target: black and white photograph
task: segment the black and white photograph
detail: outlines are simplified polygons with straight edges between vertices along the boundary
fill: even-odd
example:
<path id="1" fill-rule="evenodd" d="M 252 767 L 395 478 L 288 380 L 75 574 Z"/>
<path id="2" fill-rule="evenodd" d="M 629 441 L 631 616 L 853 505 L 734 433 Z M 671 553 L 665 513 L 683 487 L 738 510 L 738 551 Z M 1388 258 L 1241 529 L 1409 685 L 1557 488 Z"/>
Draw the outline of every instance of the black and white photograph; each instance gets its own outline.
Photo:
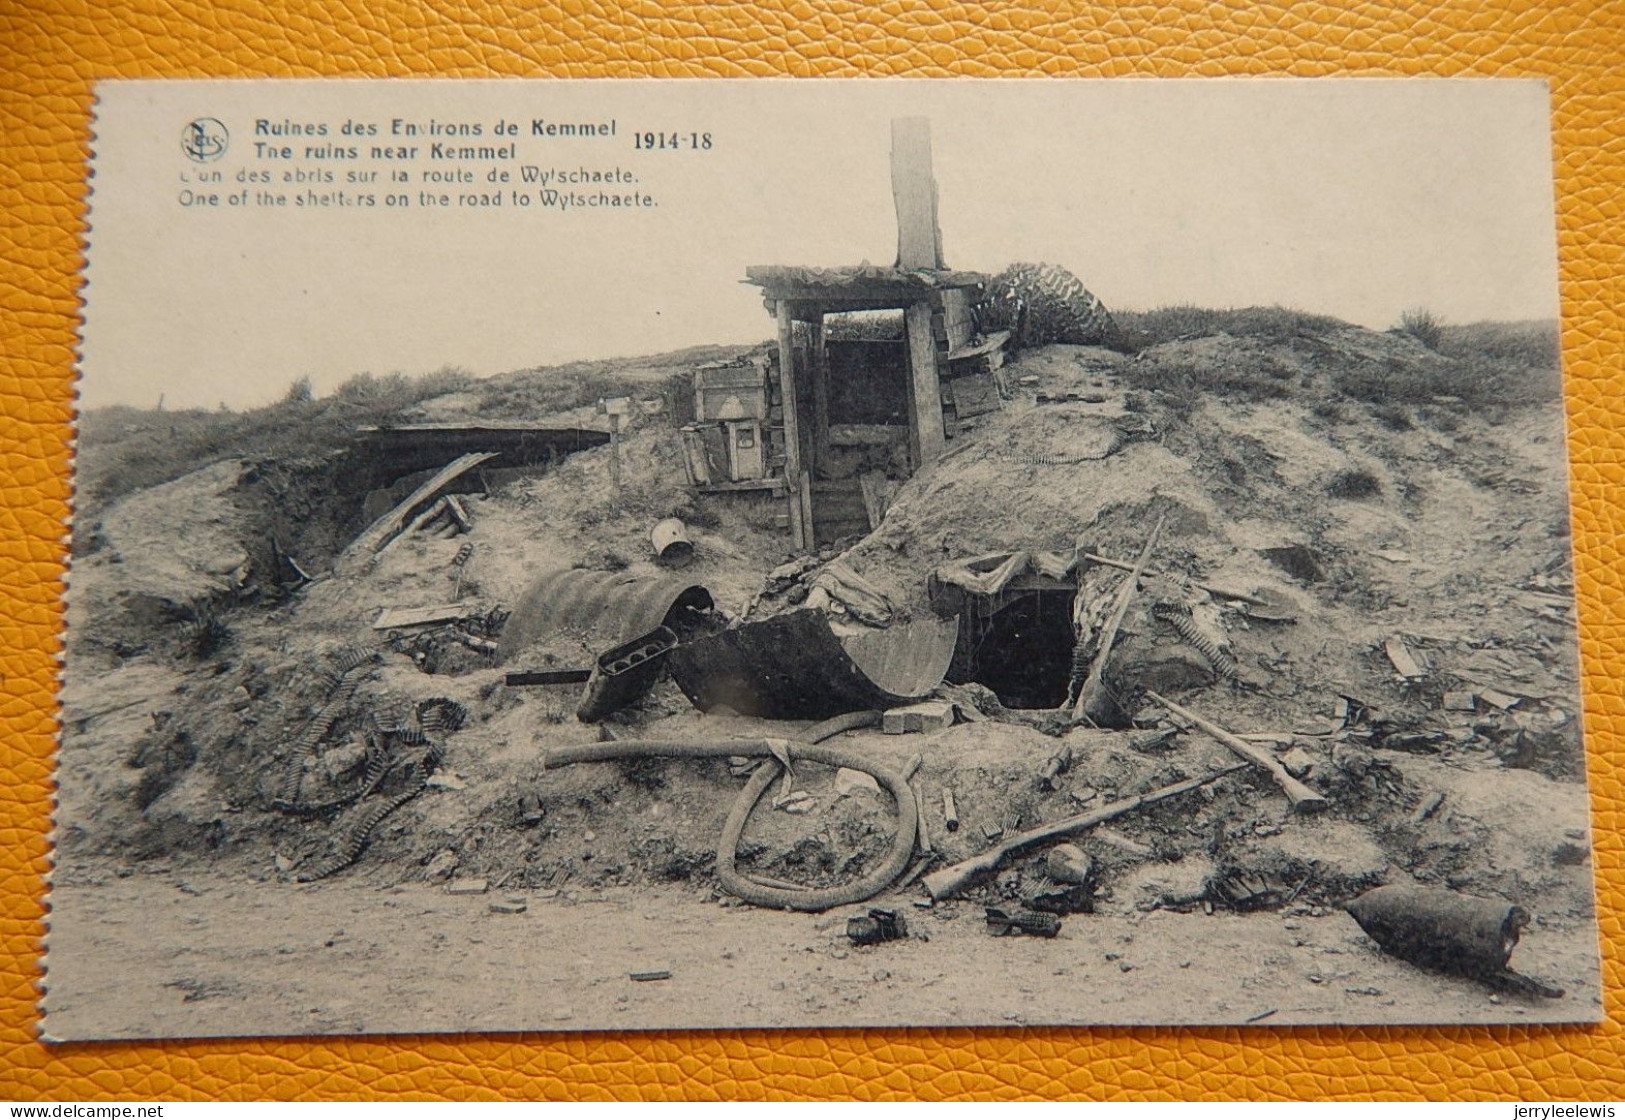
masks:
<path id="1" fill-rule="evenodd" d="M 716 1028 L 1583 1023 L 1603 1017 L 1567 488 L 1549 92 L 1542 81 L 1390 80 L 1209 81 L 186 81 L 102 83 L 95 113 L 42 1035 L 51 1040 Z"/>

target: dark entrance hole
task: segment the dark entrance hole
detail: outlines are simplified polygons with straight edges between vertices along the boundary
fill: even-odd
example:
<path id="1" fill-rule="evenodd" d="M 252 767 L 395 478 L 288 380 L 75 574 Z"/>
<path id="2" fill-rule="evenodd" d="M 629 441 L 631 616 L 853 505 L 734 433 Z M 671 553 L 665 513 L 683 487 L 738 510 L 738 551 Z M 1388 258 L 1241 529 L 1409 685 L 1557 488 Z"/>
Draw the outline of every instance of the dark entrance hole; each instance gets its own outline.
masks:
<path id="1" fill-rule="evenodd" d="M 1261 550 L 1263 556 L 1282 571 L 1305 583 L 1317 583 L 1324 580 L 1325 574 L 1314 552 L 1302 544 Z"/>
<path id="2" fill-rule="evenodd" d="M 955 683 L 977 682 L 991 689 L 1005 707 L 1016 709 L 1055 709 L 1066 703 L 1071 673 L 1074 638 L 1072 619 L 1073 592 L 1067 591 L 1037 591 L 1016 596 L 987 616 L 973 613 L 961 618 L 961 639 L 948 678 Z"/>

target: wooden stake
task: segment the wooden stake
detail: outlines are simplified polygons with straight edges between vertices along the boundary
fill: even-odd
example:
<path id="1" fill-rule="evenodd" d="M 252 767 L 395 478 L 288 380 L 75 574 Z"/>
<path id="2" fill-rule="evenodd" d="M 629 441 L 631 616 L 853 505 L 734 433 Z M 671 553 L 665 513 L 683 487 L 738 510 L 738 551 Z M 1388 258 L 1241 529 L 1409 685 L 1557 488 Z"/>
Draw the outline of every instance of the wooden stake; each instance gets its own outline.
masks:
<path id="1" fill-rule="evenodd" d="M 1048 842 L 1079 833 L 1143 807 L 1192 790 L 1244 769 L 1244 765 L 1236 765 L 1202 777 L 1189 779 L 1163 788 L 1111 803 L 1091 812 L 1061 820 L 1013 837 L 978 855 L 926 876 L 923 885 L 934 900 L 951 897 L 980 879 L 997 872 L 1006 862 Z"/>
<path id="2" fill-rule="evenodd" d="M 1289 774 L 1281 763 L 1264 748 L 1249 742 L 1148 689 L 1145 695 L 1175 715 L 1188 721 L 1236 754 L 1268 772 L 1286 794 L 1293 808 L 1298 811 L 1311 811 L 1324 808 L 1327 803 L 1324 797 Z"/>
<path id="3" fill-rule="evenodd" d="M 928 301 L 919 301 L 909 306 L 905 313 L 905 321 L 911 381 L 911 468 L 917 472 L 941 456 L 946 442 L 943 423 L 941 392 L 934 339 L 931 328 L 932 307 Z"/>
<path id="4" fill-rule="evenodd" d="M 1161 514 L 1158 519 L 1133 569 L 1120 590 L 1114 613 L 1102 633 L 1101 641 L 1089 674 L 1080 689 L 1072 714 L 1073 720 L 1088 720 L 1093 723 L 1099 723 L 1104 715 L 1103 705 L 1105 697 L 1103 674 L 1117 634 L 1138 586 L 1140 578 L 1160 536 L 1167 515 Z"/>
<path id="5" fill-rule="evenodd" d="M 793 329 L 792 308 L 788 302 L 781 300 L 776 303 L 779 368 L 783 430 L 786 457 L 785 478 L 790 499 L 792 547 L 796 552 L 806 549 L 811 535 L 811 526 L 803 522 L 799 482 L 802 469 L 797 395 L 794 374 Z"/>

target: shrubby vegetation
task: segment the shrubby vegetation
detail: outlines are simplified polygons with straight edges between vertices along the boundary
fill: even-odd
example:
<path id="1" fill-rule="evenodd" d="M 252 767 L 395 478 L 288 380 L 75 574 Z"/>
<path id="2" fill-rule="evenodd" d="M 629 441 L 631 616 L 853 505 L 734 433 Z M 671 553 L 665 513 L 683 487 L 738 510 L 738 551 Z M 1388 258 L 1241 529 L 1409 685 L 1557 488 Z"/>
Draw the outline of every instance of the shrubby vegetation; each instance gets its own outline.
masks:
<path id="1" fill-rule="evenodd" d="M 277 403 L 242 411 L 197 409 L 173 411 L 142 410 L 123 406 L 92 410 L 81 415 L 77 506 L 81 517 L 92 516 L 122 496 L 172 480 L 211 463 L 232 457 L 298 459 L 323 454 L 348 445 L 357 426 L 385 422 L 423 401 L 468 387 L 474 380 L 463 370 L 447 368 L 415 378 L 395 373 L 380 378 L 366 373 L 350 379 L 328 396 L 315 397 L 307 377 L 296 380 Z"/>

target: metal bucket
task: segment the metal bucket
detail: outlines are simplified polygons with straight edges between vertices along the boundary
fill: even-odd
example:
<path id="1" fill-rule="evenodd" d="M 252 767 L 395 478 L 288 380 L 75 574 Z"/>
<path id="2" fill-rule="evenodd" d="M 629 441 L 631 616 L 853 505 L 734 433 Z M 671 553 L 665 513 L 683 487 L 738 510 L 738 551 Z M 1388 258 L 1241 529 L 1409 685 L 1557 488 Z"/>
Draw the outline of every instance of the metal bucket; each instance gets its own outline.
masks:
<path id="1" fill-rule="evenodd" d="M 678 518 L 666 518 L 656 523 L 651 529 L 650 539 L 658 561 L 664 566 L 671 568 L 683 568 L 693 560 L 694 547 L 687 534 L 686 524 Z"/>

